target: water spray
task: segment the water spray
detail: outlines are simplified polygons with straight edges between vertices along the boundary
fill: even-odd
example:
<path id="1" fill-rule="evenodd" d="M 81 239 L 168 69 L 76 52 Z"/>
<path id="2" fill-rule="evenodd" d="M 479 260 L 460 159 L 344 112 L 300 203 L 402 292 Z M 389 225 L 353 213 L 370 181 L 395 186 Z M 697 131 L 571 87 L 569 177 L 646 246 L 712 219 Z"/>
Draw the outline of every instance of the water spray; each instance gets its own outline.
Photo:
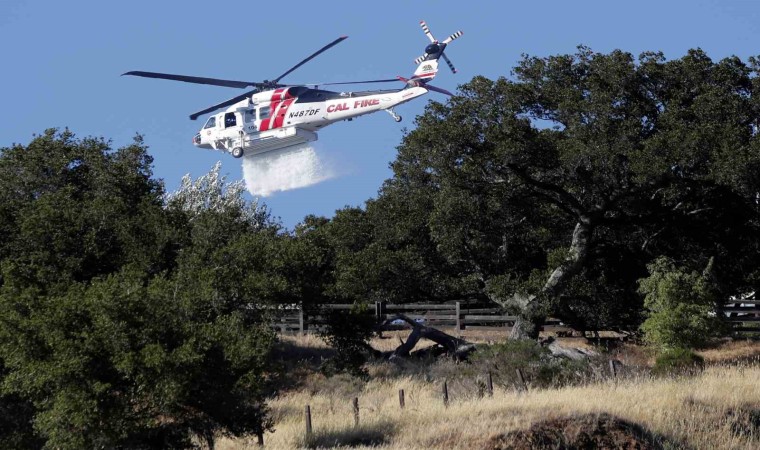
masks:
<path id="1" fill-rule="evenodd" d="M 310 186 L 329 179 L 335 176 L 335 171 L 321 160 L 311 142 L 286 148 L 249 156 L 244 156 L 242 161 L 243 175 L 247 189 L 252 195 L 265 197 L 279 191 L 285 191 Z"/>

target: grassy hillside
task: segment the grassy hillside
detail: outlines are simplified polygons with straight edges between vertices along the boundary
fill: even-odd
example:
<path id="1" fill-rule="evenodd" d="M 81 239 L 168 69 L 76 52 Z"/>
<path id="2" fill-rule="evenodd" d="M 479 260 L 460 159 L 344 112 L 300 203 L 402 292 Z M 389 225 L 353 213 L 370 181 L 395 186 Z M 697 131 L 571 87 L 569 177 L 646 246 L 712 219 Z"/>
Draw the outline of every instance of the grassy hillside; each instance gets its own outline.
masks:
<path id="1" fill-rule="evenodd" d="M 452 382 L 449 391 L 451 399 L 447 408 L 443 405 L 440 380 L 426 380 L 424 376 L 387 376 L 387 368 L 373 367 L 371 380 L 366 383 L 343 376 L 329 378 L 306 372 L 299 384 L 270 402 L 276 431 L 265 436 L 266 448 L 301 448 L 452 449 L 506 448 L 513 447 L 492 447 L 494 437 L 512 431 L 529 429 L 532 425 L 548 419 L 567 417 L 596 417 L 604 413 L 644 428 L 656 447 L 673 448 L 752 449 L 760 447 L 760 391 L 757 387 L 760 371 L 757 357 L 760 347 L 752 343 L 734 344 L 702 353 L 708 364 L 704 372 L 690 377 L 654 378 L 640 371 L 617 380 L 596 381 L 580 386 L 522 392 L 496 385 L 493 398 L 478 396 L 477 379 L 470 383 Z M 217 447 L 225 450 L 255 448 L 254 441 L 222 440 Z M 314 431 L 311 438 L 305 438 L 304 407 L 310 404 Z M 300 347 L 324 348 L 315 337 L 298 339 Z M 354 427 L 352 400 L 359 397 L 360 426 Z M 405 410 L 399 408 L 398 391 L 405 390 Z M 631 361 L 643 359 L 630 350 L 626 355 Z M 392 346 L 386 338 L 380 345 Z"/>

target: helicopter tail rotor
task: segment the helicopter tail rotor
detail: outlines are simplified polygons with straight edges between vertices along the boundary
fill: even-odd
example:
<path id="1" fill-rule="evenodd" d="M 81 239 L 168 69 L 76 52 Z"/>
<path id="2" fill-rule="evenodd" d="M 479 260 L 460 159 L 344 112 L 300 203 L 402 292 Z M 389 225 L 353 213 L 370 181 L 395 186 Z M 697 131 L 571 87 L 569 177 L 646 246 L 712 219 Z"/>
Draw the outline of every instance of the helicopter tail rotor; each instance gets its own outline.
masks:
<path id="1" fill-rule="evenodd" d="M 456 69 L 452 63 L 444 53 L 444 51 L 448 44 L 455 40 L 463 35 L 463 31 L 457 31 L 449 36 L 442 42 L 437 41 L 430 32 L 429 28 L 425 22 L 421 20 L 420 24 L 426 36 L 430 39 L 431 43 L 426 47 L 423 55 L 414 60 L 415 64 L 420 65 L 424 62 L 433 60 L 437 61 L 442 56 L 453 73 L 457 73 Z"/>

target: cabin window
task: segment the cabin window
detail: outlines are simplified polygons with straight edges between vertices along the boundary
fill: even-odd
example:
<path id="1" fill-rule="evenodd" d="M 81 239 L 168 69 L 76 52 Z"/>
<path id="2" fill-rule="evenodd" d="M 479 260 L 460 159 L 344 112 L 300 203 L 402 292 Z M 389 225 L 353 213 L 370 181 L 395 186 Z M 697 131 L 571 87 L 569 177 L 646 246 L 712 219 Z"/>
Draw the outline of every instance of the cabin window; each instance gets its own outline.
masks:
<path id="1" fill-rule="evenodd" d="M 249 122 L 253 122 L 255 119 L 255 111 L 252 109 L 248 110 L 244 110 L 244 122 L 249 123 Z"/>
<path id="2" fill-rule="evenodd" d="M 259 119 L 262 120 L 268 118 L 270 115 L 270 107 L 268 106 L 263 106 L 259 108 Z"/>
<path id="3" fill-rule="evenodd" d="M 204 127 L 204 129 L 214 128 L 216 125 L 216 117 L 214 116 L 215 117 L 210 117 Z"/>
<path id="4" fill-rule="evenodd" d="M 226 113 L 224 118 L 225 124 L 225 128 L 236 126 L 236 118 L 235 113 L 231 112 L 232 113 Z"/>

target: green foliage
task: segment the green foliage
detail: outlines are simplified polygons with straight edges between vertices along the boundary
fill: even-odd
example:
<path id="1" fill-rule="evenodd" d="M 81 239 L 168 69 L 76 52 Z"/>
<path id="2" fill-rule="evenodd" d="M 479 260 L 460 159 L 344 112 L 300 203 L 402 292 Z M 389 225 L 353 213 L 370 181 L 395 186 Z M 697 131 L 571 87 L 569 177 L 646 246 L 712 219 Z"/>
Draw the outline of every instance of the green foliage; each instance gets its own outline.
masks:
<path id="1" fill-rule="evenodd" d="M 298 290 L 269 262 L 281 251 L 278 230 L 262 207 L 245 205 L 239 188 L 226 189 L 215 167 L 202 183 L 187 183 L 165 206 L 162 184 L 151 178 L 151 160 L 139 136 L 132 145 L 114 151 L 104 139 L 77 139 L 68 131 L 49 130 L 28 145 L 0 149 L 0 228 L 5 235 L 0 245 L 0 443 L 9 448 L 186 448 L 194 446 L 193 436 L 212 444 L 217 434 L 243 435 L 260 432 L 270 426 L 264 401 L 266 364 L 274 336 L 268 325 L 267 303 L 288 300 L 289 293 Z"/>
<path id="2" fill-rule="evenodd" d="M 411 194 L 405 192 L 398 195 L 386 195 L 375 201 L 368 202 L 366 211 L 350 208 L 338 211 L 326 228 L 330 245 L 335 249 L 335 282 L 333 295 L 351 301 L 385 301 L 397 303 L 406 303 L 424 300 L 462 297 L 451 277 L 451 271 L 436 250 L 426 226 L 429 202 L 421 192 Z"/>
<path id="3" fill-rule="evenodd" d="M 348 313 L 334 310 L 324 312 L 325 316 L 326 326 L 320 333 L 321 337 L 337 352 L 336 356 L 323 364 L 322 371 L 328 376 L 336 373 L 345 372 L 360 378 L 366 378 L 368 374 L 363 366 L 367 361 L 369 345 L 369 341 L 374 333 L 375 320 L 373 315 L 368 313 L 368 308 L 366 304 L 356 304 Z"/>
<path id="4" fill-rule="evenodd" d="M 0 150 L 0 227 L 4 238 L 0 243 L 0 254 L 5 270 L 47 291 L 61 283 L 65 285 L 71 281 L 83 281 L 118 270 L 122 266 L 131 265 L 154 274 L 170 267 L 174 247 L 173 236 L 167 230 L 165 217 L 162 211 L 162 185 L 151 178 L 151 159 L 139 135 L 132 145 L 113 151 L 105 140 L 92 138 L 78 140 L 67 130 L 58 134 L 53 130 L 48 130 L 25 147 L 19 145 Z"/>
<path id="5" fill-rule="evenodd" d="M 723 330 L 722 323 L 717 314 L 716 304 L 717 300 L 715 287 L 707 275 L 677 267 L 671 259 L 659 258 L 648 266 L 650 276 L 640 280 L 640 292 L 645 295 L 644 304 L 648 311 L 648 316 L 641 328 L 648 342 L 660 349 L 689 348 L 697 348 L 705 345 L 710 339 L 719 335 Z"/>
<path id="6" fill-rule="evenodd" d="M 2 357 L 9 372 L 3 381 L 3 390 L 31 400 L 36 409 L 35 428 L 52 448 L 76 448 L 109 447 L 158 439 L 181 438 L 179 442 L 166 441 L 163 445 L 180 447 L 192 434 L 212 436 L 218 430 L 236 434 L 253 433 L 260 428 L 265 410 L 261 408 L 260 388 L 265 358 L 272 339 L 272 333 L 249 312 L 225 310 L 201 292 L 188 290 L 197 286 L 178 286 L 177 281 L 158 276 L 146 284 L 139 274 L 124 273 L 83 285 L 72 285 L 64 296 L 42 296 L 31 291 L 18 292 L 6 288 L 0 296 L 0 306 L 8 324 L 14 324 L 14 334 L 2 329 Z"/>
<path id="7" fill-rule="evenodd" d="M 328 287 L 330 295 L 345 300 L 405 302 L 469 298 L 493 301 L 517 313 L 532 299 L 545 311 L 580 329 L 637 329 L 643 318 L 637 279 L 646 276 L 646 264 L 661 254 L 700 267 L 712 257 L 717 294 L 724 297 L 757 289 L 760 248 L 760 210 L 755 199 L 760 188 L 760 141 L 757 137 L 759 74 L 756 59 L 747 64 L 734 57 L 714 62 L 699 48 L 669 62 L 660 53 L 645 53 L 637 57 L 619 50 L 604 54 L 582 47 L 574 54 L 522 58 L 510 79 L 475 77 L 445 104 L 432 101 L 403 140 L 392 166 L 394 175 L 365 207 L 340 210 L 323 228 L 325 239 L 334 252 L 334 284 Z M 579 224 L 586 238 L 573 240 Z"/>
<path id="8" fill-rule="evenodd" d="M 760 212 L 756 200 L 760 185 L 760 141 L 757 134 L 759 76 L 756 59 L 747 64 L 734 57 L 714 62 L 701 49 L 691 50 L 683 57 L 669 61 L 660 53 L 645 53 L 637 57 L 619 50 L 601 54 L 581 46 L 575 54 L 523 58 L 510 79 L 490 80 L 476 76 L 445 104 L 432 102 L 403 141 L 392 167 L 395 177 L 386 183 L 378 200 L 418 198 L 430 213 L 419 212 L 415 222 L 445 263 L 438 265 L 453 278 L 478 280 L 471 293 L 506 304 L 513 298 L 535 297 L 545 310 L 580 328 L 636 328 L 642 318 L 636 280 L 645 275 L 646 264 L 660 254 L 702 266 L 713 257 L 716 283 L 723 297 L 757 288 L 753 273 L 760 262 Z M 574 241 L 579 224 L 586 237 Z M 535 274 L 542 274 L 544 282 L 536 283 Z"/>
<path id="9" fill-rule="evenodd" d="M 673 348 L 664 351 L 658 355 L 654 366 L 652 370 L 654 374 L 661 375 L 673 375 L 693 373 L 704 369 L 704 359 L 693 351 L 688 349 L 678 348 Z"/>

